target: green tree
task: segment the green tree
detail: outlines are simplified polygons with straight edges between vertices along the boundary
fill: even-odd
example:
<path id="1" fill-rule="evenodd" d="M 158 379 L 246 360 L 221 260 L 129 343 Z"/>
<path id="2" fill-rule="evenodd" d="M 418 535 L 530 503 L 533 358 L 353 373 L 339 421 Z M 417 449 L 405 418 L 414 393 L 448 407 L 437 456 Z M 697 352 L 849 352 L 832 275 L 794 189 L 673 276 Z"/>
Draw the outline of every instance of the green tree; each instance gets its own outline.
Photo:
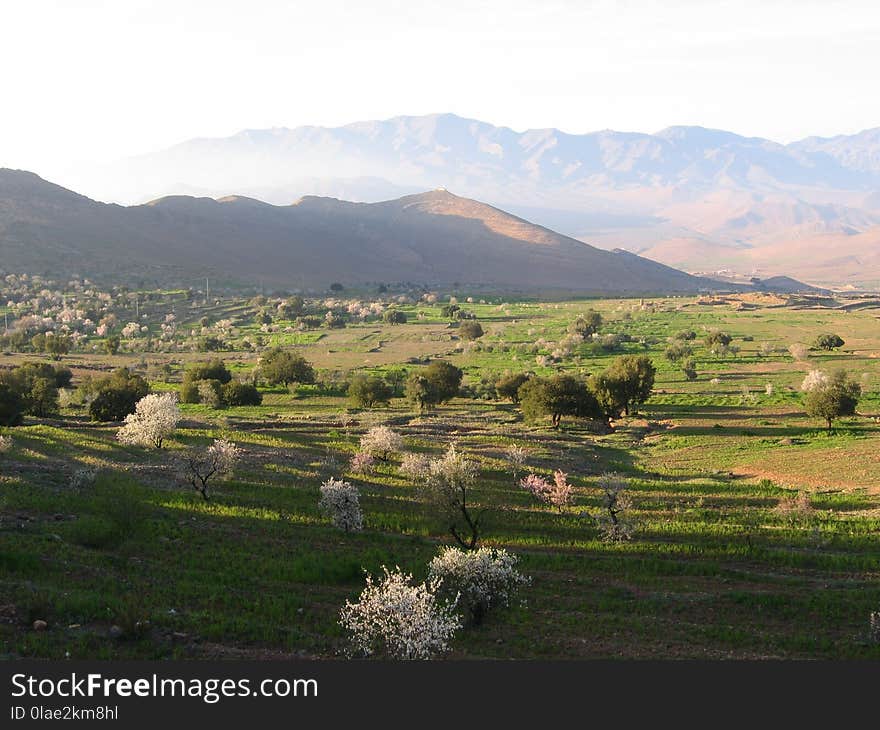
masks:
<path id="1" fill-rule="evenodd" d="M 592 419 L 599 418 L 601 414 L 598 402 L 584 382 L 570 375 L 561 374 L 548 378 L 531 378 L 522 384 L 518 393 L 523 414 L 527 421 L 534 421 L 549 415 L 554 428 L 559 426 L 564 416 Z"/>
<path id="2" fill-rule="evenodd" d="M 449 362 L 442 360 L 435 360 L 424 369 L 423 374 L 433 388 L 437 404 L 445 403 L 458 395 L 463 377 L 463 371 Z"/>
<path id="3" fill-rule="evenodd" d="M 90 389 L 95 391 L 96 395 L 89 405 L 89 412 L 92 419 L 96 421 L 121 421 L 129 414 L 134 412 L 137 402 L 151 391 L 148 383 L 142 376 L 132 373 L 127 368 L 119 368 L 109 376 L 92 384 Z"/>
<path id="4" fill-rule="evenodd" d="M 276 348 L 263 355 L 261 366 L 262 375 L 270 385 L 282 384 L 286 387 L 292 383 L 315 383 L 315 373 L 313 367 L 299 354 Z"/>
<path id="5" fill-rule="evenodd" d="M 348 394 L 349 398 L 355 407 L 366 408 L 370 409 L 377 405 L 387 405 L 393 395 L 393 388 L 380 377 L 361 374 L 356 374 L 349 383 Z"/>
<path id="6" fill-rule="evenodd" d="M 861 395 L 861 387 L 857 382 L 850 380 L 845 372 L 841 370 L 832 374 L 827 383 L 808 392 L 805 398 L 805 410 L 809 416 L 825 419 L 828 431 L 832 429 L 833 420 L 840 417 L 854 415 Z"/>
<path id="7" fill-rule="evenodd" d="M 403 324 L 407 322 L 407 317 L 405 313 L 396 309 L 389 309 L 384 314 L 384 321 L 385 321 L 392 325 Z"/>
<path id="8" fill-rule="evenodd" d="M 495 384 L 495 390 L 498 397 L 503 399 L 510 400 L 513 404 L 518 404 L 520 399 L 519 394 L 519 390 L 522 385 L 531 378 L 531 375 L 524 373 L 516 373 L 502 376 Z"/>
<path id="9" fill-rule="evenodd" d="M 626 355 L 615 359 L 609 368 L 591 379 L 590 387 L 607 419 L 619 418 L 622 412 L 628 416 L 650 397 L 653 388 L 656 370 L 650 359 L 646 356 Z"/>
<path id="10" fill-rule="evenodd" d="M 122 341 L 118 335 L 108 335 L 105 339 L 103 345 L 105 352 L 110 355 L 116 355 L 118 352 Z"/>
<path id="11" fill-rule="evenodd" d="M 569 333 L 578 334 L 585 338 L 591 336 L 599 331 L 603 323 L 603 319 L 600 313 L 591 309 L 586 312 L 583 316 L 579 316 L 575 322 L 571 323 L 568 328 Z"/>

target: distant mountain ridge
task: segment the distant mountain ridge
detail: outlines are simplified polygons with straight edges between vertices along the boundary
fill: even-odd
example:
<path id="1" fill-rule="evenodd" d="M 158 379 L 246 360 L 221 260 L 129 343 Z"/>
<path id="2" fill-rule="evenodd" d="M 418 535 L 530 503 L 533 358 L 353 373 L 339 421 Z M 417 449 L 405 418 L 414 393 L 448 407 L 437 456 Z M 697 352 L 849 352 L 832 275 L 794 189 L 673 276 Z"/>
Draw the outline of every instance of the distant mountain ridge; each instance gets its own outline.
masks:
<path id="1" fill-rule="evenodd" d="M 371 204 L 308 196 L 289 206 L 276 206 L 244 196 L 230 196 L 219 199 L 172 196 L 129 207 L 97 202 L 26 172 L 0 169 L 0 266 L 4 271 L 101 278 L 133 277 L 156 281 L 174 281 L 210 275 L 240 284 L 260 282 L 290 289 L 323 290 L 333 281 L 353 286 L 379 282 L 409 282 L 419 285 L 449 286 L 454 284 L 511 293 L 544 291 L 607 294 L 690 292 L 718 288 L 717 284 L 634 255 L 603 251 L 480 202 L 438 190 Z"/>
<path id="2" fill-rule="evenodd" d="M 335 128 L 313 126 L 244 131 L 227 138 L 191 140 L 154 154 L 141 156 L 87 175 L 78 187 L 101 199 L 140 202 L 162 194 L 185 193 L 220 197 L 235 193 L 283 205 L 311 193 L 372 203 L 440 187 L 482 200 L 607 249 L 624 248 L 688 270 L 710 271 L 728 267 L 758 275 L 793 274 L 823 283 L 849 283 L 880 278 L 880 259 L 870 255 L 873 244 L 880 244 L 880 128 L 829 138 L 811 137 L 788 144 L 701 127 L 673 126 L 653 134 L 610 131 L 572 134 L 549 128 L 521 132 L 448 113 L 355 123 Z M 805 255 L 791 255 L 799 246 Z"/>

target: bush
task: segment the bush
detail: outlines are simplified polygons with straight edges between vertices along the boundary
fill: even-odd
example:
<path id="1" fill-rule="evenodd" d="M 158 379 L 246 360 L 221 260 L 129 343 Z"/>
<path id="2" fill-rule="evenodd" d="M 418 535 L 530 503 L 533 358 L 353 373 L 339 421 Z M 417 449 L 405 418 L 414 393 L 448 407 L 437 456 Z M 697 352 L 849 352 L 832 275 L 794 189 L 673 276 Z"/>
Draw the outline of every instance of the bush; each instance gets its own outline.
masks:
<path id="1" fill-rule="evenodd" d="M 320 486 L 320 492 L 319 509 L 332 520 L 334 526 L 347 532 L 360 531 L 363 527 L 363 517 L 359 502 L 359 492 L 356 486 L 344 481 L 331 478 Z"/>
<path id="2" fill-rule="evenodd" d="M 277 348 L 270 351 L 263 356 L 260 367 L 262 375 L 270 385 L 282 384 L 286 387 L 291 383 L 298 383 L 309 384 L 315 382 L 315 373 L 313 367 L 301 355 Z"/>
<path id="3" fill-rule="evenodd" d="M 209 361 L 197 363 L 187 370 L 184 376 L 184 382 L 192 382 L 204 380 L 215 380 L 223 384 L 229 383 L 232 379 L 232 375 L 225 365 L 223 361 L 218 358 L 215 358 Z"/>
<path id="4" fill-rule="evenodd" d="M 377 405 L 387 405 L 394 394 L 392 387 L 379 377 L 360 374 L 353 376 L 348 388 L 348 396 L 355 407 L 370 409 Z"/>
<path id="5" fill-rule="evenodd" d="M 522 385 L 530 379 L 531 375 L 524 373 L 518 373 L 504 376 L 495 383 L 495 390 L 498 397 L 509 400 L 515 404 L 519 404 L 519 390 Z"/>
<path id="6" fill-rule="evenodd" d="M 131 373 L 125 368 L 121 368 L 108 377 L 91 384 L 91 389 L 97 393 L 89 406 L 89 412 L 93 421 L 119 421 L 134 412 L 137 403 L 150 392 L 149 384 L 143 377 Z"/>
<path id="7" fill-rule="evenodd" d="M 484 335 L 483 329 L 479 322 L 475 321 L 463 321 L 459 327 L 459 335 L 466 340 L 474 340 L 478 339 Z"/>
<path id="8" fill-rule="evenodd" d="M 821 335 L 814 341 L 814 347 L 824 350 L 829 351 L 843 346 L 846 342 L 838 335 L 829 333 Z"/>
<path id="9" fill-rule="evenodd" d="M 461 625 L 461 621 L 455 613 L 454 604 L 437 599 L 438 580 L 412 585 L 412 575 L 401 572 L 397 567 L 393 572 L 382 566 L 383 576 L 377 584 L 368 574 L 365 587 L 356 603 L 347 602 L 341 611 L 339 623 L 348 632 L 351 649 L 362 656 L 376 656 L 407 660 L 428 659 L 449 650 L 449 642 Z"/>
<path id="10" fill-rule="evenodd" d="M 560 510 L 571 503 L 573 487 L 567 481 L 567 474 L 557 469 L 554 473 L 553 483 L 535 474 L 530 474 L 520 481 L 520 486 L 528 491 L 540 501 L 555 507 Z"/>
<path id="11" fill-rule="evenodd" d="M 256 387 L 256 386 L 238 381 L 231 381 L 222 386 L 222 398 L 225 403 L 230 406 L 259 406 L 262 402 L 262 395 Z"/>
<path id="12" fill-rule="evenodd" d="M 217 380 L 197 380 L 199 403 L 215 409 L 221 408 L 224 404 L 222 396 L 222 391 L 223 385 Z"/>
<path id="13" fill-rule="evenodd" d="M 458 607 L 465 612 L 470 623 L 480 625 L 490 608 L 498 606 L 509 606 L 519 590 L 529 584 L 530 580 L 516 569 L 518 558 L 505 550 L 484 547 L 474 551 L 466 551 L 453 547 L 446 547 L 429 563 L 429 580 L 439 582 L 438 594 L 453 602 L 458 597 Z"/>

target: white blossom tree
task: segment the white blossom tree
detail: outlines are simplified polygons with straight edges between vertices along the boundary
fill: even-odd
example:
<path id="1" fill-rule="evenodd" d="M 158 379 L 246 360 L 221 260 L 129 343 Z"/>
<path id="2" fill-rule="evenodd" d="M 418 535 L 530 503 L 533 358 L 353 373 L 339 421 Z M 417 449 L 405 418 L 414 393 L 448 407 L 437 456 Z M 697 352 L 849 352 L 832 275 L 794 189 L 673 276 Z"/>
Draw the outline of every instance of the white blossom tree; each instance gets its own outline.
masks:
<path id="1" fill-rule="evenodd" d="M 347 532 L 360 531 L 363 527 L 363 517 L 359 501 L 359 491 L 356 486 L 344 481 L 332 478 L 321 484 L 320 491 L 319 509 L 332 520 L 334 526 Z"/>
<path id="2" fill-rule="evenodd" d="M 387 461 L 391 453 L 397 452 L 401 450 L 403 443 L 402 436 L 387 426 L 377 426 L 370 429 L 360 440 L 360 450 L 373 456 L 383 461 Z"/>
<path id="3" fill-rule="evenodd" d="M 241 449 L 234 443 L 225 439 L 216 439 L 213 444 L 205 449 L 191 449 L 184 454 L 181 461 L 182 465 L 182 478 L 194 488 L 205 500 L 209 500 L 209 482 L 213 479 L 224 479 L 230 476 L 241 455 Z"/>
<path id="4" fill-rule="evenodd" d="M 125 417 L 125 425 L 121 427 L 117 434 L 117 439 L 122 443 L 131 445 L 152 446 L 160 450 L 165 439 L 174 432 L 180 419 L 180 412 L 177 402 L 177 395 L 169 392 L 160 394 L 149 394 L 139 400 L 136 405 L 135 412 Z"/>
<path id="5" fill-rule="evenodd" d="M 457 605 L 466 612 L 471 623 L 480 624 L 488 610 L 494 606 L 508 606 L 520 589 L 530 584 L 530 579 L 517 570 L 518 557 L 502 549 L 483 547 L 473 551 L 465 551 L 455 547 L 444 547 L 429 565 L 429 578 L 439 580 L 441 595 L 457 600 Z"/>
<path id="6" fill-rule="evenodd" d="M 339 623 L 348 632 L 351 648 L 358 654 L 365 656 L 385 656 L 396 659 L 413 660 L 428 660 L 450 649 L 449 642 L 461 625 L 461 620 L 455 611 L 454 603 L 442 601 L 435 595 L 440 583 L 436 579 L 420 584 L 413 584 L 411 575 L 404 573 L 397 567 L 393 572 L 382 566 L 383 575 L 377 583 L 368 574 L 366 585 L 357 602 L 347 602 L 341 611 Z"/>
<path id="7" fill-rule="evenodd" d="M 428 506 L 436 511 L 457 543 L 465 549 L 472 550 L 476 548 L 481 530 L 481 513 L 475 513 L 471 499 L 472 491 L 478 472 L 478 467 L 474 461 L 459 453 L 452 443 L 443 456 L 431 461 L 429 473 L 422 486 L 422 491 Z"/>

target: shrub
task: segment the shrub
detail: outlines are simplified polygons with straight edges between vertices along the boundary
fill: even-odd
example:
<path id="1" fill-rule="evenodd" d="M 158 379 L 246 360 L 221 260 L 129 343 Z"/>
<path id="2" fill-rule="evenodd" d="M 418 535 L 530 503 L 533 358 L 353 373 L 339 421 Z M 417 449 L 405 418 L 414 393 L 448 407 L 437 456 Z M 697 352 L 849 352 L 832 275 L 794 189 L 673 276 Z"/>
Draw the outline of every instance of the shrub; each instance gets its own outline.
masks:
<path id="1" fill-rule="evenodd" d="M 92 420 L 101 421 L 120 421 L 135 410 L 136 404 L 149 393 L 149 385 L 143 377 L 131 373 L 125 368 L 120 368 L 110 376 L 91 384 L 89 389 L 97 393 L 89 406 L 89 410 Z"/>
<path id="2" fill-rule="evenodd" d="M 491 608 L 498 606 L 509 606 L 522 587 L 528 586 L 531 580 L 515 569 L 519 559 L 505 550 L 484 547 L 474 551 L 466 551 L 453 547 L 444 547 L 429 565 L 429 580 L 439 581 L 438 594 L 453 602 L 457 599 L 457 605 L 465 612 L 470 623 L 479 625 Z"/>
<path id="3" fill-rule="evenodd" d="M 392 325 L 404 324 L 407 320 L 407 317 L 405 313 L 399 310 L 393 309 L 385 311 L 384 318 L 385 321 Z"/>
<path id="4" fill-rule="evenodd" d="M 359 492 L 357 487 L 347 482 L 331 478 L 320 486 L 320 492 L 319 509 L 333 521 L 334 526 L 347 532 L 360 531 L 363 527 L 363 517 L 359 501 Z"/>
<path id="5" fill-rule="evenodd" d="M 694 361 L 689 358 L 682 363 L 681 368 L 684 375 L 689 382 L 697 379 L 698 375 Z"/>
<path id="6" fill-rule="evenodd" d="M 845 342 L 839 335 L 830 333 L 818 336 L 814 343 L 814 347 L 828 351 L 844 346 Z"/>
<path id="7" fill-rule="evenodd" d="M 349 399 L 355 407 L 370 409 L 377 405 L 387 405 L 394 394 L 393 387 L 378 377 L 359 374 L 353 377 L 349 385 L 348 392 Z"/>
<path id="8" fill-rule="evenodd" d="M 222 384 L 217 380 L 200 380 L 198 384 L 199 403 L 215 409 L 219 409 L 223 406 L 222 391 Z"/>
<path id="9" fill-rule="evenodd" d="M 214 358 L 211 361 L 195 363 L 191 368 L 187 370 L 184 376 L 184 382 L 190 381 L 193 382 L 204 380 L 215 380 L 223 384 L 229 383 L 232 379 L 232 375 L 223 361 L 218 358 Z"/>
<path id="10" fill-rule="evenodd" d="M 377 584 L 368 574 L 365 587 L 356 603 L 347 602 L 341 611 L 339 623 L 348 632 L 351 649 L 362 656 L 381 656 L 404 660 L 429 659 L 450 649 L 449 642 L 462 624 L 455 612 L 454 604 L 437 599 L 438 580 L 413 585 L 411 575 L 402 572 L 397 567 L 393 572 L 382 566 L 383 576 Z"/>
<path id="11" fill-rule="evenodd" d="M 578 317 L 576 321 L 570 324 L 567 332 L 577 334 L 586 338 L 599 331 L 603 323 L 602 315 L 594 310 L 589 310 L 582 316 Z"/>
<path id="12" fill-rule="evenodd" d="M 360 449 L 374 457 L 386 462 L 390 454 L 401 450 L 403 443 L 402 436 L 387 426 L 377 426 L 372 428 L 360 438 Z"/>
<path id="13" fill-rule="evenodd" d="M 125 417 L 125 425 L 117 432 L 117 439 L 122 443 L 131 445 L 152 446 L 158 449 L 162 447 L 164 439 L 176 430 L 180 415 L 175 394 L 169 393 L 147 395 L 137 402 L 134 413 Z"/>
<path id="14" fill-rule="evenodd" d="M 68 483 L 69 488 L 74 491 L 82 491 L 93 487 L 97 479 L 97 470 L 93 468 L 78 468 L 72 473 Z"/>
<path id="15" fill-rule="evenodd" d="M 466 340 L 476 340 L 484 335 L 483 329 L 479 322 L 471 320 L 462 322 L 459 328 L 459 333 L 462 338 Z"/>
<path id="16" fill-rule="evenodd" d="M 256 386 L 238 381 L 231 381 L 223 385 L 222 390 L 222 398 L 225 403 L 230 406 L 259 406 L 262 402 L 262 395 L 259 391 Z"/>
<path id="17" fill-rule="evenodd" d="M 13 439 L 8 436 L 0 435 L 0 454 L 4 454 L 8 453 L 12 450 L 13 446 Z"/>

